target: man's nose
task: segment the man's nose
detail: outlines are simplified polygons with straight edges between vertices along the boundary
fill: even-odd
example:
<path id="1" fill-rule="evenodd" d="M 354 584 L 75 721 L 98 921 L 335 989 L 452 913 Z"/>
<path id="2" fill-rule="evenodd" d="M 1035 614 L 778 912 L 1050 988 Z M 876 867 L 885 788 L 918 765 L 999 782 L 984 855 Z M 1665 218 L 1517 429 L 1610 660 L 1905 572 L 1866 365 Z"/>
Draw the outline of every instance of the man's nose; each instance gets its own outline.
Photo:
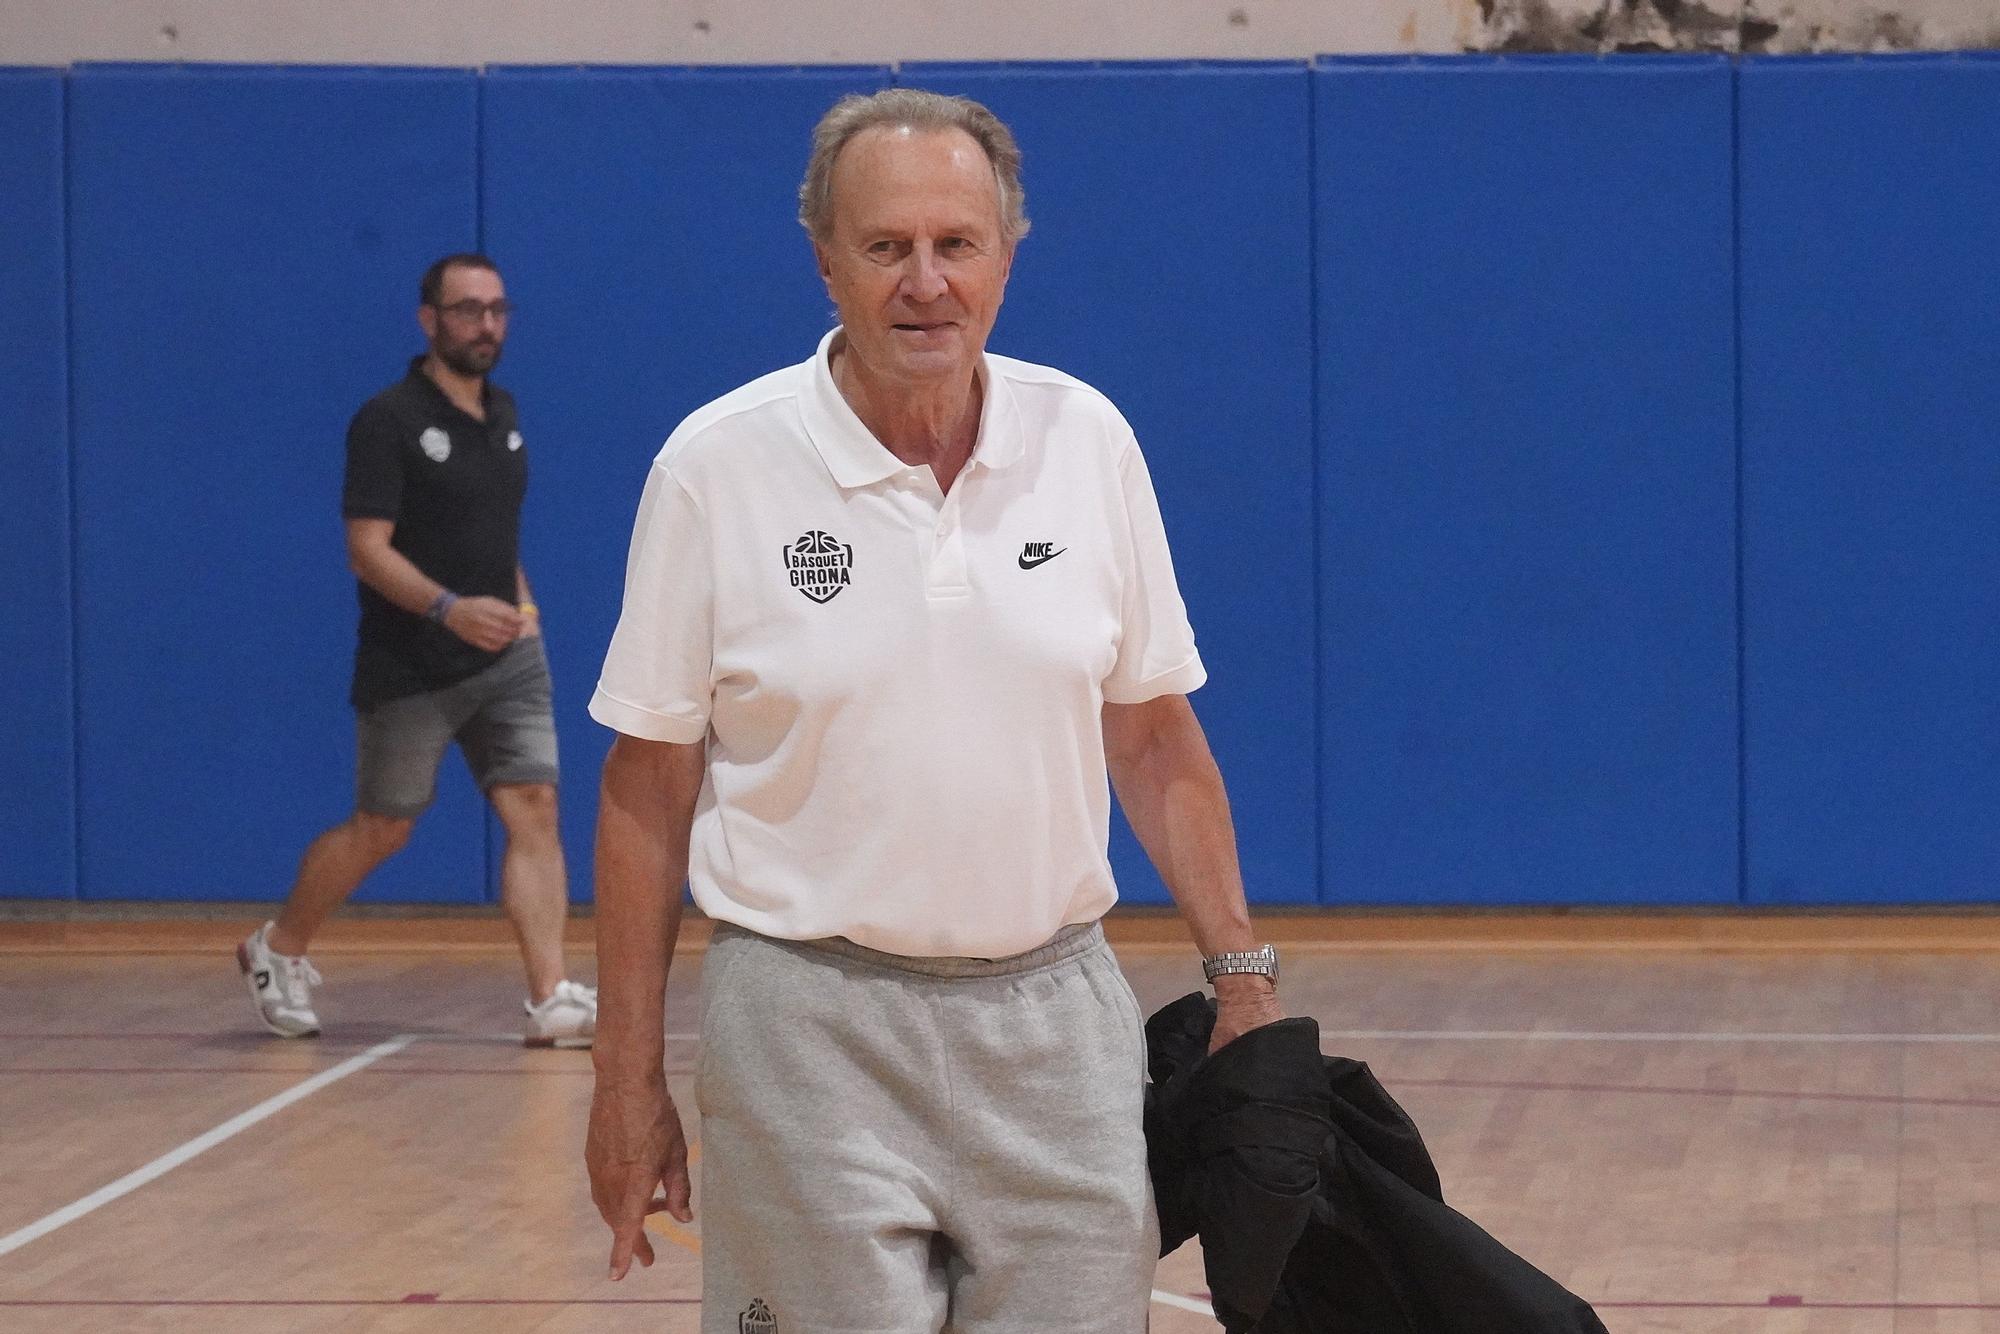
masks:
<path id="1" fill-rule="evenodd" d="M 947 285 L 936 253 L 931 247 L 919 245 L 912 248 L 905 269 L 904 283 L 905 295 L 913 301 L 930 302 L 944 295 Z"/>

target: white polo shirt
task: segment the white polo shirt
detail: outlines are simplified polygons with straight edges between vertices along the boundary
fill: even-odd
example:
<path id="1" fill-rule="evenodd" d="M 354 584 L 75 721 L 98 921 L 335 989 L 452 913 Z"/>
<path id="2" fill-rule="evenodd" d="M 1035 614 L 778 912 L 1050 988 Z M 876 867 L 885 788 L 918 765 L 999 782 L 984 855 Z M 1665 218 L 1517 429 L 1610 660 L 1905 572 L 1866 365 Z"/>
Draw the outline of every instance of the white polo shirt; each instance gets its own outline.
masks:
<path id="1" fill-rule="evenodd" d="M 927 466 L 907 467 L 870 434 L 837 390 L 828 364 L 836 328 L 808 361 L 763 377 L 696 411 L 675 431 L 651 467 L 630 547 L 623 608 L 589 712 L 601 723 L 639 738 L 708 745 L 708 768 L 692 825 L 689 884 L 704 913 L 767 936 L 799 940 L 835 936 L 904 956 L 1002 957 L 1039 946 L 1065 924 L 1095 921 L 1117 898 L 1106 854 L 1110 806 L 1099 709 L 1195 689 L 1206 679 L 1177 586 L 1155 495 L 1132 429 L 1103 395 L 1059 371 L 990 354 L 982 358 L 983 413 L 975 451 L 946 496 Z"/>

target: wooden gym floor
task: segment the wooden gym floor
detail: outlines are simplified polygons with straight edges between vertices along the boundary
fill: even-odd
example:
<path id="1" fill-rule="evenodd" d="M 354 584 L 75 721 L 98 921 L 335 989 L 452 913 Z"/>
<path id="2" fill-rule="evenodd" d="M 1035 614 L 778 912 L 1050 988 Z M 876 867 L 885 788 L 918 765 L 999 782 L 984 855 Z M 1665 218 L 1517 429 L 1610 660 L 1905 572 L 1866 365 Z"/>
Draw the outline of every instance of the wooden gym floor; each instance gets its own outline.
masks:
<path id="1" fill-rule="evenodd" d="M 1286 1004 L 1321 1021 L 1329 1049 L 1367 1060 L 1424 1130 L 1453 1204 L 1597 1305 L 1613 1334 L 2000 1334 L 2000 917 L 1691 918 L 1606 916 L 1272 918 L 1267 930 L 1287 947 Z M 602 1279 L 607 1237 L 587 1200 L 579 1152 L 590 1084 L 588 1055 L 518 1047 L 519 974 L 499 924 L 487 919 L 342 920 L 318 949 L 325 1039 L 286 1043 L 257 1030 L 229 951 L 251 921 L 0 921 L 0 1330 L 53 1331 L 695 1331 L 698 1318 L 700 1225 L 655 1224 L 660 1264 L 615 1286 Z M 1198 975 L 1171 919 L 1116 918 L 1120 958 L 1149 1009 L 1192 989 Z M 1151 1327 L 1160 1334 L 1208 1331 L 1200 1257 L 1190 1246 L 1160 1264 Z M 696 923 L 669 995 L 669 1069 L 698 1146 L 689 1085 L 702 931 Z M 588 923 L 576 924 L 580 972 L 588 973 Z"/>

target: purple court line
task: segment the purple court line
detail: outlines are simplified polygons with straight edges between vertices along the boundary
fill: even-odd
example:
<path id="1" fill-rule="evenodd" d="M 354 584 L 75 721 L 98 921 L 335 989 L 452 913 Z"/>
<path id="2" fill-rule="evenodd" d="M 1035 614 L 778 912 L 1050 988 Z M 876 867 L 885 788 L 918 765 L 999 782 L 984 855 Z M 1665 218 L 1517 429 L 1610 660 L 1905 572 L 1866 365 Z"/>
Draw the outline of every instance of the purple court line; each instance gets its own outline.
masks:
<path id="1" fill-rule="evenodd" d="M 1651 1310 L 1830 1310 L 1909 1312 L 1979 1312 L 2000 1311 L 2000 1304 L 1991 1303 L 1817 1301 L 1775 1296 L 1763 1301 L 1591 1301 L 1594 1309 Z"/>
<path id="2" fill-rule="evenodd" d="M 401 1298 L 305 1299 L 0 1299 L 0 1308 L 252 1308 L 321 1307 L 344 1308 L 413 1305 L 511 1307 L 700 1305 L 700 1297 L 622 1298 L 449 1298 L 426 1293 L 413 1293 Z"/>
<path id="3" fill-rule="evenodd" d="M 316 1067 L 280 1068 L 208 1066 L 167 1067 L 160 1066 L 108 1067 L 98 1066 L 0 1066 L 0 1077 L 11 1075 L 130 1075 L 134 1076 L 185 1075 L 297 1076 L 319 1073 Z M 548 1068 L 512 1067 L 392 1066 L 380 1069 L 379 1073 L 425 1076 L 496 1075 L 525 1077 L 546 1075 L 592 1077 L 595 1071 L 587 1065 Z M 693 1074 L 693 1067 L 667 1067 L 667 1075 Z M 377 1066 L 355 1074 L 378 1072 Z"/>
<path id="4" fill-rule="evenodd" d="M 1406 1088 L 1484 1088 L 1541 1094 L 1646 1094 L 1671 1098 L 1787 1098 L 1793 1102 L 1853 1102 L 1891 1106 L 1924 1106 L 2000 1111 L 2000 1098 L 1912 1098 L 1895 1094 L 1848 1094 L 1772 1088 L 1679 1088 L 1657 1084 L 1561 1084 L 1539 1080 L 1439 1080 L 1435 1078 L 1396 1078 L 1393 1083 Z M 0 1074 L 270 1074 L 316 1074 L 316 1067 L 268 1068 L 264 1066 L 0 1066 Z M 419 1076 L 453 1076 L 457 1074 L 498 1074 L 531 1078 L 548 1075 L 591 1078 L 589 1066 L 405 1066 L 382 1062 L 355 1074 L 415 1074 Z M 693 1069 L 675 1067 L 667 1074 L 692 1074 Z"/>
<path id="5" fill-rule="evenodd" d="M 0 1041 L 213 1041 L 218 1037 L 230 1035 L 215 1032 L 0 1032 Z M 364 1038 L 352 1038 L 344 1041 L 363 1042 Z M 343 1041 L 323 1038 L 314 1041 Z"/>
<path id="6" fill-rule="evenodd" d="M 159 1041 L 210 1042 L 235 1039 L 267 1043 L 271 1040 L 263 1031 L 245 1028 L 232 1030 L 221 1029 L 197 1032 L 104 1032 L 0 1031 L 0 1041 Z M 351 1045 L 367 1044 L 377 1039 L 366 1034 L 338 1035 L 319 1035 L 309 1040 L 312 1046 Z M 429 1041 L 482 1038 L 485 1034 L 470 1032 L 427 1031 L 416 1034 L 419 1040 Z"/>
<path id="7" fill-rule="evenodd" d="M 2000 1099 L 1910 1096 L 1812 1091 L 1599 1084 L 1538 1081 L 1507 1081 L 1443 1078 L 1395 1078 L 1397 1086 L 1480 1089 L 1533 1092 L 1578 1092 L 1665 1096 L 1761 1098 L 1800 1101 L 1961 1108 L 1984 1110 L 2000 1109 Z M 311 1067 L 283 1068 L 209 1066 L 0 1066 L 0 1075 L 168 1076 L 173 1075 L 200 1075 L 283 1076 L 316 1073 Z M 587 1066 L 513 1067 L 465 1067 L 404 1065 L 382 1062 L 356 1074 L 368 1075 L 457 1076 L 546 1076 L 591 1077 L 594 1071 Z M 667 1069 L 669 1075 L 692 1073 L 692 1067 Z"/>
<path id="8" fill-rule="evenodd" d="M 270 1039 L 260 1030 L 217 1030 L 194 1032 L 110 1032 L 0 1031 L 0 1041 L 169 1041 L 210 1042 L 218 1039 L 245 1038 L 267 1043 Z M 488 1040 L 493 1036 L 485 1032 L 436 1030 L 420 1032 L 414 1036 L 423 1041 Z M 364 1034 L 345 1036 L 334 1034 L 318 1036 L 310 1040 L 313 1046 L 371 1043 L 374 1039 Z M 669 1033 L 664 1036 L 668 1042 L 697 1041 L 698 1034 Z M 501 1035 L 510 1041 L 514 1035 Z"/>
<path id="9" fill-rule="evenodd" d="M 2000 1099 L 1981 1098 L 1917 1097 L 1887 1094 L 1846 1093 L 1826 1091 L 1795 1091 L 1694 1087 L 1627 1085 L 1529 1081 L 1507 1081 L 1443 1078 L 1394 1078 L 1388 1082 L 1396 1086 L 1485 1089 L 1537 1092 L 1580 1092 L 1645 1095 L 1760 1098 L 1847 1103 L 2000 1109 Z"/>
<path id="10" fill-rule="evenodd" d="M 451 1298 L 429 1293 L 412 1293 L 402 1298 L 296 1299 L 0 1299 L 0 1308 L 353 1308 L 416 1305 L 495 1307 L 619 1306 L 700 1305 L 700 1297 L 624 1298 L 590 1297 L 558 1298 Z M 1776 1296 L 1760 1301 L 1594 1301 L 1596 1309 L 1645 1310 L 1835 1310 L 1907 1312 L 2000 1312 L 2000 1303 L 1818 1301 Z"/>
<path id="11" fill-rule="evenodd" d="M 46 1066 L 0 1066 L 0 1076 L 16 1074 L 54 1075 L 67 1074 L 100 1075 L 180 1075 L 184 1074 L 297 1076 L 317 1073 L 317 1067 L 278 1068 L 211 1066 L 139 1066 L 123 1067 L 50 1065 Z M 415 1075 L 515 1075 L 519 1076 L 554 1075 L 589 1076 L 594 1072 L 588 1067 L 554 1067 L 546 1069 L 497 1067 L 399 1066 L 382 1072 Z"/>

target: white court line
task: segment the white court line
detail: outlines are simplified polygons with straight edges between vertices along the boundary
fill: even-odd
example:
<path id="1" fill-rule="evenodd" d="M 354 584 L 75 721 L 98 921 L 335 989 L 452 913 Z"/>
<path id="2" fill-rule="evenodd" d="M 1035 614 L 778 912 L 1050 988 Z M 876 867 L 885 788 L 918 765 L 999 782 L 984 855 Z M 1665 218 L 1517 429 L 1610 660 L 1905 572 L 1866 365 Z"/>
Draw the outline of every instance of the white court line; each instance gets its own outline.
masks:
<path id="1" fill-rule="evenodd" d="M 1826 1044 L 1881 1043 L 1946 1044 L 2000 1044 L 2000 1033 L 1864 1033 L 1584 1031 L 1322 1030 L 1321 1039 L 1363 1040 L 1579 1042 L 1786 1043 Z"/>
<path id="2" fill-rule="evenodd" d="M 403 1034 L 378 1044 L 270 1098 L 77 1201 L 54 1212 L 0 1239 L 0 1255 L 8 1254 L 116 1200 L 325 1087 L 407 1047 L 421 1035 Z"/>
<path id="3" fill-rule="evenodd" d="M 1215 1313 L 1209 1303 L 1159 1290 L 1153 1290 L 1150 1297 L 1154 1303 L 1212 1317 Z"/>

